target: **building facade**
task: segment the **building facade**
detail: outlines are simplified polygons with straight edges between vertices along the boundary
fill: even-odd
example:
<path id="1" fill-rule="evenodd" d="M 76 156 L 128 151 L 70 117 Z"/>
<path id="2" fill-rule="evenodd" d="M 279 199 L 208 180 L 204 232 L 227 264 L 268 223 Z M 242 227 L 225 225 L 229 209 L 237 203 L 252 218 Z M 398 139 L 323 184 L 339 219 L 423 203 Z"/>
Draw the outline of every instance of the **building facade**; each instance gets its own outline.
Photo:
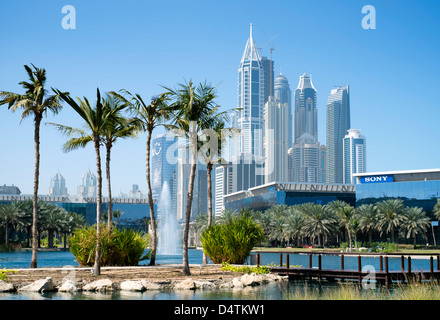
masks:
<path id="1" fill-rule="evenodd" d="M 89 170 L 82 176 L 81 183 L 77 189 L 77 196 L 80 197 L 87 198 L 96 197 L 97 195 L 97 179 L 95 175 Z"/>
<path id="2" fill-rule="evenodd" d="M 343 175 L 343 140 L 350 126 L 350 99 L 349 86 L 344 87 L 339 87 L 332 90 L 328 98 L 328 102 L 326 108 L 326 138 L 327 158 L 326 179 L 327 183 L 334 183 L 339 184 L 344 182 Z"/>
<path id="3" fill-rule="evenodd" d="M 62 196 L 67 195 L 66 181 L 64 177 L 58 172 L 51 180 L 50 185 L 48 192 L 48 195 L 53 196 Z"/>
<path id="4" fill-rule="evenodd" d="M 349 129 L 348 134 L 344 137 L 343 144 L 343 179 L 344 183 L 349 184 L 355 184 L 355 178 L 352 174 L 359 173 L 363 173 L 367 171 L 366 144 L 366 140 L 365 136 L 361 135 L 361 130 L 357 129 Z"/>
<path id="5" fill-rule="evenodd" d="M 265 154 L 265 182 L 280 182 L 287 181 L 288 173 L 288 156 L 287 152 L 289 147 L 289 107 L 288 103 L 282 103 L 273 97 L 269 97 L 269 101 L 266 103 L 264 112 L 265 134 L 264 146 Z"/>
<path id="6" fill-rule="evenodd" d="M 289 121 L 288 130 L 289 133 L 288 138 L 288 146 L 290 147 L 293 142 L 293 118 L 292 109 L 291 96 L 291 92 L 287 77 L 280 73 L 275 79 L 274 86 L 274 96 L 276 100 L 277 100 L 282 104 L 287 104 L 288 108 L 288 123 Z"/>
<path id="7" fill-rule="evenodd" d="M 318 138 L 318 120 L 317 97 L 317 93 L 312 82 L 311 76 L 304 73 L 300 78 L 298 86 L 295 92 L 294 128 L 294 139 L 293 143 L 296 143 L 299 138 L 304 134 L 307 133 L 316 138 Z"/>
<path id="8" fill-rule="evenodd" d="M 289 181 L 297 183 L 325 183 L 325 172 L 326 164 L 325 166 L 326 154 L 326 148 L 317 141 L 319 140 L 308 133 L 306 133 L 297 139 L 297 142 L 288 150 L 289 168 L 288 170 L 289 174 Z"/>
<path id="9" fill-rule="evenodd" d="M 263 156 L 263 112 L 265 95 L 264 80 L 264 69 L 253 38 L 251 24 L 250 29 L 250 36 L 247 42 L 238 70 L 238 95 L 237 108 L 239 108 L 236 121 L 237 128 L 241 130 L 239 149 L 234 151 L 234 156 L 243 153 L 252 154 L 256 156 Z"/>

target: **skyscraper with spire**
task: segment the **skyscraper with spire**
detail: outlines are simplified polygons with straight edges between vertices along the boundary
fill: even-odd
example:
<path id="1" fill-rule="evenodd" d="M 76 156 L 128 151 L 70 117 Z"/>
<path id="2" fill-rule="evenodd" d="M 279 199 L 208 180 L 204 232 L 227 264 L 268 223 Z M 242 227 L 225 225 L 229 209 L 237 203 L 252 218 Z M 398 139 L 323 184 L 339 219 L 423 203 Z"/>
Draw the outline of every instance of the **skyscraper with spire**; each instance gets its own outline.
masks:
<path id="1" fill-rule="evenodd" d="M 264 85 L 264 69 L 253 38 L 252 31 L 252 23 L 250 26 L 250 35 L 245 48 L 238 70 L 238 97 L 237 106 L 239 110 L 237 115 L 236 124 L 241 131 L 240 144 L 235 151 L 233 156 L 238 156 L 242 153 L 251 154 L 257 157 L 263 156 L 263 125 L 264 95 L 265 90 Z"/>

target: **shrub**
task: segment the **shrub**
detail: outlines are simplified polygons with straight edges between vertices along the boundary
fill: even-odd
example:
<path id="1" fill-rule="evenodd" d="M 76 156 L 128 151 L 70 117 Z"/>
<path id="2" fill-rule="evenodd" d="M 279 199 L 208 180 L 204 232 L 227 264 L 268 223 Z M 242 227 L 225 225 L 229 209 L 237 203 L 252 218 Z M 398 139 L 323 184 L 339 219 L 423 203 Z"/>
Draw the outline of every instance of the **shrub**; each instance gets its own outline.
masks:
<path id="1" fill-rule="evenodd" d="M 222 267 L 221 269 L 225 271 L 237 272 L 251 274 L 249 273 L 264 274 L 270 273 L 270 270 L 265 266 L 237 266 L 231 265 L 227 263 L 222 263 Z"/>
<path id="2" fill-rule="evenodd" d="M 240 215 L 231 219 L 225 224 L 211 226 L 203 231 L 200 238 L 205 253 L 213 262 L 219 264 L 224 262 L 234 264 L 243 264 L 253 247 L 264 239 L 264 234 L 263 229 L 248 216 L 244 215 Z"/>
<path id="3" fill-rule="evenodd" d="M 145 252 L 150 243 L 150 238 L 148 234 L 144 234 L 130 229 L 124 229 L 120 230 L 113 228 L 111 234 L 106 226 L 101 226 L 101 266 L 127 266 L 138 265 L 139 262 L 150 257 L 151 251 Z M 74 255 L 76 259 L 81 266 L 93 266 L 95 261 L 96 237 L 96 225 L 76 230 L 70 240 L 70 250 Z"/>

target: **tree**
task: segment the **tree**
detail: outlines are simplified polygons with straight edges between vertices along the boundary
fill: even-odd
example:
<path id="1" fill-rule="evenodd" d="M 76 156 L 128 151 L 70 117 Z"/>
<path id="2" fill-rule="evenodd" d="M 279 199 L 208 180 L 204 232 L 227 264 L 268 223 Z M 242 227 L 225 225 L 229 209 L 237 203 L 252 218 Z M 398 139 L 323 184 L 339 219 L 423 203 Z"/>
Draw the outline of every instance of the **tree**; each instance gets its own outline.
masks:
<path id="1" fill-rule="evenodd" d="M 112 109 L 104 106 L 99 89 L 97 89 L 97 100 L 94 108 L 91 106 L 87 98 L 77 98 L 78 103 L 73 100 L 69 95 L 63 93 L 58 90 L 54 90 L 84 121 L 88 132 L 83 130 L 64 125 L 51 123 L 56 126 L 61 133 L 70 137 L 76 135 L 80 136 L 74 139 L 69 139 L 64 146 L 64 150 L 69 151 L 85 145 L 89 141 L 93 141 L 96 157 L 97 179 L 97 197 L 96 201 L 97 207 L 96 228 L 97 236 L 94 270 L 95 275 L 100 275 L 101 240 L 101 228 L 100 228 L 102 204 L 102 176 L 100 148 L 102 141 L 102 136 L 105 129 L 113 122 L 115 117 L 125 106 L 121 105 Z"/>
<path id="2" fill-rule="evenodd" d="M 157 249 L 157 224 L 154 209 L 154 203 L 152 193 L 150 171 L 150 163 L 151 141 L 153 130 L 157 127 L 164 124 L 164 122 L 170 118 L 172 109 L 168 104 L 169 99 L 167 94 L 163 94 L 153 97 L 149 103 L 145 102 L 140 94 L 133 94 L 126 90 L 120 90 L 125 96 L 112 91 L 110 94 L 114 95 L 116 98 L 128 104 L 131 111 L 134 117 L 132 121 L 137 128 L 147 133 L 146 152 L 146 170 L 147 190 L 150 216 L 151 220 L 151 230 L 152 240 L 151 238 L 152 248 L 150 260 L 150 265 L 155 265 Z"/>
<path id="3" fill-rule="evenodd" d="M 32 64 L 32 68 L 26 65 L 24 67 L 28 75 L 29 82 L 23 81 L 19 83 L 26 91 L 24 95 L 5 91 L 0 91 L 0 105 L 8 104 L 8 109 L 15 111 L 18 109 L 23 109 L 21 121 L 27 117 L 33 116 L 34 120 L 34 134 L 35 156 L 34 176 L 33 199 L 33 213 L 32 236 L 32 255 L 30 267 L 37 268 L 37 241 L 38 219 L 37 214 L 40 158 L 40 126 L 43 118 L 49 110 L 54 114 L 58 113 L 62 107 L 60 103 L 60 93 L 53 95 L 48 95 L 45 85 L 46 81 L 46 70 L 38 68 Z"/>
<path id="4" fill-rule="evenodd" d="M 305 215 L 305 222 L 304 231 L 307 236 L 314 238 L 318 237 L 318 246 L 322 245 L 321 237 L 330 235 L 336 228 L 337 221 L 333 214 L 329 211 L 326 207 L 319 204 L 310 203 L 306 203 L 301 205 L 298 205 L 298 209 Z"/>
<path id="5" fill-rule="evenodd" d="M 295 206 L 291 206 L 293 207 L 289 207 L 288 211 L 289 213 L 286 219 L 286 233 L 288 237 L 292 239 L 296 239 L 296 245 L 299 246 L 300 242 L 300 237 L 302 237 L 304 233 L 305 220 L 304 217 Z"/>
<path id="6" fill-rule="evenodd" d="M 359 224 L 361 232 L 362 231 L 368 233 L 370 246 L 372 245 L 372 235 L 374 230 L 376 229 L 378 221 L 377 220 L 377 212 L 376 207 L 372 204 L 364 204 L 357 208 L 356 209 L 357 214 L 359 219 Z"/>
<path id="7" fill-rule="evenodd" d="M 392 242 L 394 242 L 394 232 L 396 228 L 398 228 L 402 220 L 403 202 L 401 199 L 388 199 L 377 203 L 376 206 L 378 213 L 378 226 L 381 232 L 386 231 L 387 233 L 391 233 Z"/>
<path id="8" fill-rule="evenodd" d="M 5 230 L 5 245 L 7 249 L 9 246 L 9 229 L 17 226 L 21 217 L 24 215 L 21 211 L 19 207 L 16 203 L 10 203 L 6 204 L 0 204 L 0 226 L 3 226 Z"/>
<path id="9" fill-rule="evenodd" d="M 406 207 L 403 211 L 402 225 L 404 233 L 406 234 L 406 238 L 412 237 L 414 241 L 414 249 L 416 248 L 417 234 L 423 233 L 427 242 L 427 238 L 425 233 L 431 224 L 430 219 L 426 215 L 422 208 L 416 207 Z"/>
<path id="10" fill-rule="evenodd" d="M 439 198 L 434 206 L 433 211 L 433 213 L 438 220 L 440 220 L 440 198 Z"/>
<path id="11" fill-rule="evenodd" d="M 191 167 L 188 188 L 183 239 L 183 274 L 190 275 L 188 254 L 189 226 L 191 215 L 195 175 L 196 175 L 198 143 L 197 138 L 201 130 L 214 127 L 213 116 L 219 107 L 214 102 L 216 97 L 215 88 L 208 84 L 200 83 L 196 88 L 191 80 L 188 84 L 179 84 L 177 89 L 166 88 L 169 95 L 173 101 L 172 105 L 174 108 L 172 123 L 169 128 L 177 130 L 188 138 L 191 152 Z"/>
<path id="12" fill-rule="evenodd" d="M 352 234 L 350 226 L 355 214 L 355 208 L 345 202 L 338 200 L 331 202 L 327 204 L 327 208 L 336 216 L 338 217 L 340 224 L 345 228 L 348 238 L 349 248 L 351 251 L 352 245 Z"/>

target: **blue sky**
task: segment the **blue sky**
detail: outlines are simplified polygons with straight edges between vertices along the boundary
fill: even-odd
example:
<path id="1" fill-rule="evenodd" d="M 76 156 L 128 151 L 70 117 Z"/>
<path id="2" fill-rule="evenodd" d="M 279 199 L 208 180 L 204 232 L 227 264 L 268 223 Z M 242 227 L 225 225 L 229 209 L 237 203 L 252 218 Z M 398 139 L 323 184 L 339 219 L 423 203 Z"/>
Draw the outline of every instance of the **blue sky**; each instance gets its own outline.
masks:
<path id="1" fill-rule="evenodd" d="M 249 33 L 249 24 L 253 22 L 254 38 L 265 56 L 269 56 L 269 48 L 274 47 L 275 74 L 282 72 L 288 78 L 292 91 L 297 87 L 300 74 L 308 71 L 318 92 L 319 141 L 325 145 L 325 108 L 329 92 L 336 85 L 351 85 L 351 127 L 361 129 L 367 140 L 367 170 L 374 171 L 439 168 L 440 150 L 437 146 L 440 135 L 440 79 L 440 21 L 436 16 L 440 11 L 440 2 L 427 0 L 360 0 L 264 1 L 260 0 L 220 1 L 88 1 L 84 0 L 8 1 L 0 0 L 0 90 L 22 92 L 19 81 L 27 80 L 23 65 L 32 63 L 47 70 L 47 85 L 93 101 L 98 86 L 102 92 L 123 89 L 138 92 L 147 98 L 162 92 L 161 85 L 172 86 L 190 79 L 196 82 L 207 81 L 218 86 L 218 103 L 225 109 L 236 108 L 237 70 Z M 20 124 L 20 113 L 12 113 L 3 105 L 0 112 L 0 184 L 18 185 L 23 193 L 32 193 L 34 160 L 33 123 L 29 117 Z M 52 127 L 43 125 L 41 135 L 40 194 L 46 194 L 51 178 L 58 170 L 66 179 L 69 193 L 74 194 L 82 176 L 89 168 L 95 172 L 95 160 L 92 146 L 66 154 L 60 149 L 65 139 Z M 128 192 L 132 184 L 138 184 L 145 193 L 145 135 L 135 140 L 119 141 L 114 148 L 112 163 L 112 182 L 114 193 Z M 43 122 L 55 122 L 80 127 L 80 118 L 66 106 L 57 117 L 50 116 Z M 376 30 L 364 30 L 361 25 L 363 5 L 373 5 L 376 10 Z M 76 30 L 64 30 L 60 24 L 64 16 L 61 12 L 64 5 L 73 5 L 76 10 Z"/>

